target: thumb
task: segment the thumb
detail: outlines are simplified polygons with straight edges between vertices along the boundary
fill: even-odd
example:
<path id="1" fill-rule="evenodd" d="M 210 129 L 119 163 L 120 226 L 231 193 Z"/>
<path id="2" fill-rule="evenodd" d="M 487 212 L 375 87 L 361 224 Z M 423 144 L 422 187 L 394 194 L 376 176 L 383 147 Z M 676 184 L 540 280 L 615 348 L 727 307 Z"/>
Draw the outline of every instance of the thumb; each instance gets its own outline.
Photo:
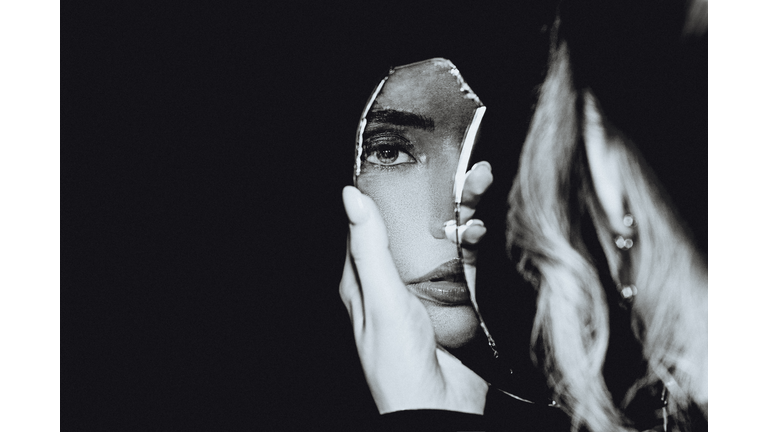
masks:
<path id="1" fill-rule="evenodd" d="M 378 309 L 385 311 L 392 311 L 403 307 L 407 302 L 408 293 L 401 280 L 391 255 L 385 224 L 374 201 L 352 186 L 346 186 L 343 191 L 343 200 L 350 224 L 350 250 L 357 272 L 363 292 L 365 310 Z"/>

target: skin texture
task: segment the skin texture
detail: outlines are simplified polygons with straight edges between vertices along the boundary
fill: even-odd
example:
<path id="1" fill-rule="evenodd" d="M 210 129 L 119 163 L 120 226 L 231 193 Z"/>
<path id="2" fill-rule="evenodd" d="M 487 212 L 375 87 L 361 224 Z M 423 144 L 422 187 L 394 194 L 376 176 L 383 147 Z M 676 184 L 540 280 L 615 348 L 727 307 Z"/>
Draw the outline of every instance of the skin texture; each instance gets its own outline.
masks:
<path id="1" fill-rule="evenodd" d="M 347 258 L 340 286 L 340 296 L 348 310 L 359 355 L 371 393 L 380 413 L 414 409 L 437 409 L 479 414 L 484 413 L 485 399 L 488 388 L 485 381 L 452 356 L 437 346 L 430 318 L 422 304 L 402 283 L 388 247 L 388 237 L 384 222 L 375 203 L 352 186 L 347 186 L 343 193 L 344 206 L 349 219 L 349 232 Z"/>
<path id="2" fill-rule="evenodd" d="M 395 69 L 376 98 L 366 118 L 368 122 L 364 130 L 360 173 L 356 180 L 357 188 L 377 204 L 387 231 L 390 251 L 401 280 L 421 300 L 433 325 L 437 343 L 450 348 L 462 346 L 478 334 L 479 323 L 470 302 L 458 294 L 454 301 L 447 302 L 415 288 L 418 283 L 436 286 L 424 277 L 445 263 L 458 260 L 457 247 L 445 230 L 444 223 L 454 218 L 453 183 L 465 130 L 480 102 L 458 76 L 456 68 L 447 60 L 435 59 Z M 483 193 L 490 183 L 490 165 L 478 166 L 475 185 L 468 186 L 473 199 Z M 466 285 L 464 281 L 439 281 L 440 288 L 453 292 Z M 485 232 L 483 227 L 476 227 L 474 233 L 480 236 Z M 469 212 L 462 212 L 462 220 L 472 216 Z"/>

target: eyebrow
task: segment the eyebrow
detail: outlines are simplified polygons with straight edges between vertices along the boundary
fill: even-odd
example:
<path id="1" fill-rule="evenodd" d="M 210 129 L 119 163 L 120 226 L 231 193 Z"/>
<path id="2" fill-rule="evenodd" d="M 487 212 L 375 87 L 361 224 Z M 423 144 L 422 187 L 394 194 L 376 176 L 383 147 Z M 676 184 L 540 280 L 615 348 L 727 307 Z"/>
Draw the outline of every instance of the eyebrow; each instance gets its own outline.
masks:
<path id="1" fill-rule="evenodd" d="M 434 131 L 435 127 L 433 119 L 425 116 L 403 111 L 387 109 L 388 110 L 380 110 L 372 111 L 368 114 L 367 119 L 370 122 L 391 124 L 392 125 L 408 127 L 412 127 L 429 131 Z"/>

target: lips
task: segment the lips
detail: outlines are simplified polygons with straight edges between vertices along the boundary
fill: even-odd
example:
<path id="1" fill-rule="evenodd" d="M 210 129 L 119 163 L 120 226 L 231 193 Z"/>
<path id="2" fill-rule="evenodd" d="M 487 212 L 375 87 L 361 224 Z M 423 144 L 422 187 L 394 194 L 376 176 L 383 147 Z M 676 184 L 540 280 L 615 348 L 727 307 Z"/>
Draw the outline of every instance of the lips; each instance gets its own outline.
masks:
<path id="1" fill-rule="evenodd" d="M 464 275 L 463 266 L 460 259 L 456 258 L 444 263 L 428 273 L 412 280 L 406 281 L 406 285 L 409 290 L 422 299 L 445 305 L 462 305 L 470 303 L 470 298 Z"/>

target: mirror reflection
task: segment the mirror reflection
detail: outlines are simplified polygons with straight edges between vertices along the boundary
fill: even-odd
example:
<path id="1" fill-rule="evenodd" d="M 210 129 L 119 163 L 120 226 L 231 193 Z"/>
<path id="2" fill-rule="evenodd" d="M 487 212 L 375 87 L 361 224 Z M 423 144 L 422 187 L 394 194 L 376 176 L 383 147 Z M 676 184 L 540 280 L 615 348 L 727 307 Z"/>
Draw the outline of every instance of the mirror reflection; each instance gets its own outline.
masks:
<path id="1" fill-rule="evenodd" d="M 461 191 L 469 157 L 485 107 L 464 81 L 458 70 L 450 61 L 438 58 L 393 68 L 374 90 L 362 114 L 357 136 L 355 167 L 355 186 L 376 202 L 387 227 L 391 252 L 401 278 L 409 290 L 422 301 L 434 326 L 437 343 L 447 348 L 457 348 L 466 344 L 479 333 L 480 325 L 470 290 L 474 282 L 474 272 L 465 272 L 461 249 L 445 228 L 446 221 L 458 222 Z"/>

